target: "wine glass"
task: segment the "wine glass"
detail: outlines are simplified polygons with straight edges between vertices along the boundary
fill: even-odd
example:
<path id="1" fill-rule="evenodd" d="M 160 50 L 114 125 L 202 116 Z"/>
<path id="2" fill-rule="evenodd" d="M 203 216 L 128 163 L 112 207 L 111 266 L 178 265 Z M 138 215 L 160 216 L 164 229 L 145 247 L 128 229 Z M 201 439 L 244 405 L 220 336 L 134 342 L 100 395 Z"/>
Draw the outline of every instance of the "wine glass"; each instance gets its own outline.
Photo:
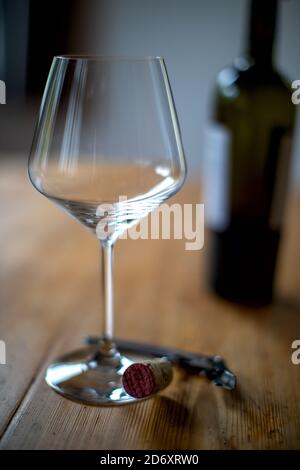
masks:
<path id="1" fill-rule="evenodd" d="M 164 60 L 159 57 L 135 57 L 55 56 L 51 67 L 42 102 L 29 160 L 29 177 L 35 188 L 92 231 L 99 239 L 102 255 L 104 331 L 98 343 L 64 355 L 48 367 L 45 381 L 55 390 L 68 398 L 89 404 L 104 405 L 128 403 L 137 399 L 127 395 L 122 386 L 122 374 L 135 358 L 122 356 L 113 341 L 113 303 L 112 256 L 114 243 L 121 234 L 178 191 L 185 179 L 186 167 L 177 118 Z"/>

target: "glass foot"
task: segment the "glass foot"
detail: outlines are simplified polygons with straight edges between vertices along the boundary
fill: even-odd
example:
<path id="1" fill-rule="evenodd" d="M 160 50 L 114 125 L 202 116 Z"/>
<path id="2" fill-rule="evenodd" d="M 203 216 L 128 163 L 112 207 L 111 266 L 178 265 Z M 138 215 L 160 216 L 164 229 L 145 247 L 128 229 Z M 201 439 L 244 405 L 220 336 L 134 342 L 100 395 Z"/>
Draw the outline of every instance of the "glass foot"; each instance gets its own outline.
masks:
<path id="1" fill-rule="evenodd" d="M 124 356 L 116 351 L 112 353 L 101 350 L 98 345 L 91 345 L 64 355 L 48 366 L 45 377 L 47 384 L 57 392 L 65 397 L 75 401 L 89 405 L 117 405 L 135 402 L 141 400 L 128 395 L 123 388 L 122 383 L 122 376 L 126 368 L 134 362 L 142 362 L 153 358 L 154 356 L 137 354 Z"/>

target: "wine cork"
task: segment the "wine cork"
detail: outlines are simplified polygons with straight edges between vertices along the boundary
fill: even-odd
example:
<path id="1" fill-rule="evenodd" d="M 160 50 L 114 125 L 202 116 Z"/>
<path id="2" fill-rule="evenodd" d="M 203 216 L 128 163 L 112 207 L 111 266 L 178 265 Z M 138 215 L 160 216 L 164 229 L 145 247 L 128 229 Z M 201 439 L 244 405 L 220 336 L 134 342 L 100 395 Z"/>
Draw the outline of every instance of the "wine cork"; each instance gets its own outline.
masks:
<path id="1" fill-rule="evenodd" d="M 172 364 L 165 357 L 160 359 L 156 359 L 130 365 L 125 371 L 122 379 L 124 388 L 128 395 L 138 398 L 143 398 L 156 393 L 161 390 L 167 387 L 171 381 L 173 376 Z"/>

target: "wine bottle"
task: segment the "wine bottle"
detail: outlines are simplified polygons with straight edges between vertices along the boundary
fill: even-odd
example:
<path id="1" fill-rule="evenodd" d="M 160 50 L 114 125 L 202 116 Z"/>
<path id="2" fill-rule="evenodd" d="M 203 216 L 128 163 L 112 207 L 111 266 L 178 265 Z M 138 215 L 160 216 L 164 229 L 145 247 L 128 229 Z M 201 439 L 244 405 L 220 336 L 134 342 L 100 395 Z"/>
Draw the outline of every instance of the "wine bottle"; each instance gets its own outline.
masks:
<path id="1" fill-rule="evenodd" d="M 216 79 L 213 102 L 213 115 L 205 138 L 205 208 L 207 224 L 210 235 L 208 272 L 210 285 L 216 293 L 225 298 L 240 303 L 254 305 L 266 305 L 272 300 L 275 268 L 282 226 L 284 206 L 286 195 L 294 118 L 294 106 L 291 100 L 291 89 L 285 79 L 278 73 L 273 64 L 273 50 L 276 22 L 277 0 L 251 0 L 247 53 L 233 61 L 233 65 L 222 69 Z"/>

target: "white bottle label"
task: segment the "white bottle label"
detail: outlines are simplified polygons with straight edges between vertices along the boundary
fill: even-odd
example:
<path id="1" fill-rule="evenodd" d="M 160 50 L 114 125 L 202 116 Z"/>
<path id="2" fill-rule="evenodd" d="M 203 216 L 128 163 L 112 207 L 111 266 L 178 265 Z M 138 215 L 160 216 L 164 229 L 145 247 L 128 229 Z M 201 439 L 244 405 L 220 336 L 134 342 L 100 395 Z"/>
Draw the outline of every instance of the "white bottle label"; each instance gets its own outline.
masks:
<path id="1" fill-rule="evenodd" d="M 217 124 L 213 124 L 208 126 L 205 131 L 204 146 L 204 197 L 206 221 L 209 228 L 218 231 L 222 231 L 226 229 L 229 223 L 230 171 L 230 161 L 231 137 L 230 131 L 224 126 Z"/>

